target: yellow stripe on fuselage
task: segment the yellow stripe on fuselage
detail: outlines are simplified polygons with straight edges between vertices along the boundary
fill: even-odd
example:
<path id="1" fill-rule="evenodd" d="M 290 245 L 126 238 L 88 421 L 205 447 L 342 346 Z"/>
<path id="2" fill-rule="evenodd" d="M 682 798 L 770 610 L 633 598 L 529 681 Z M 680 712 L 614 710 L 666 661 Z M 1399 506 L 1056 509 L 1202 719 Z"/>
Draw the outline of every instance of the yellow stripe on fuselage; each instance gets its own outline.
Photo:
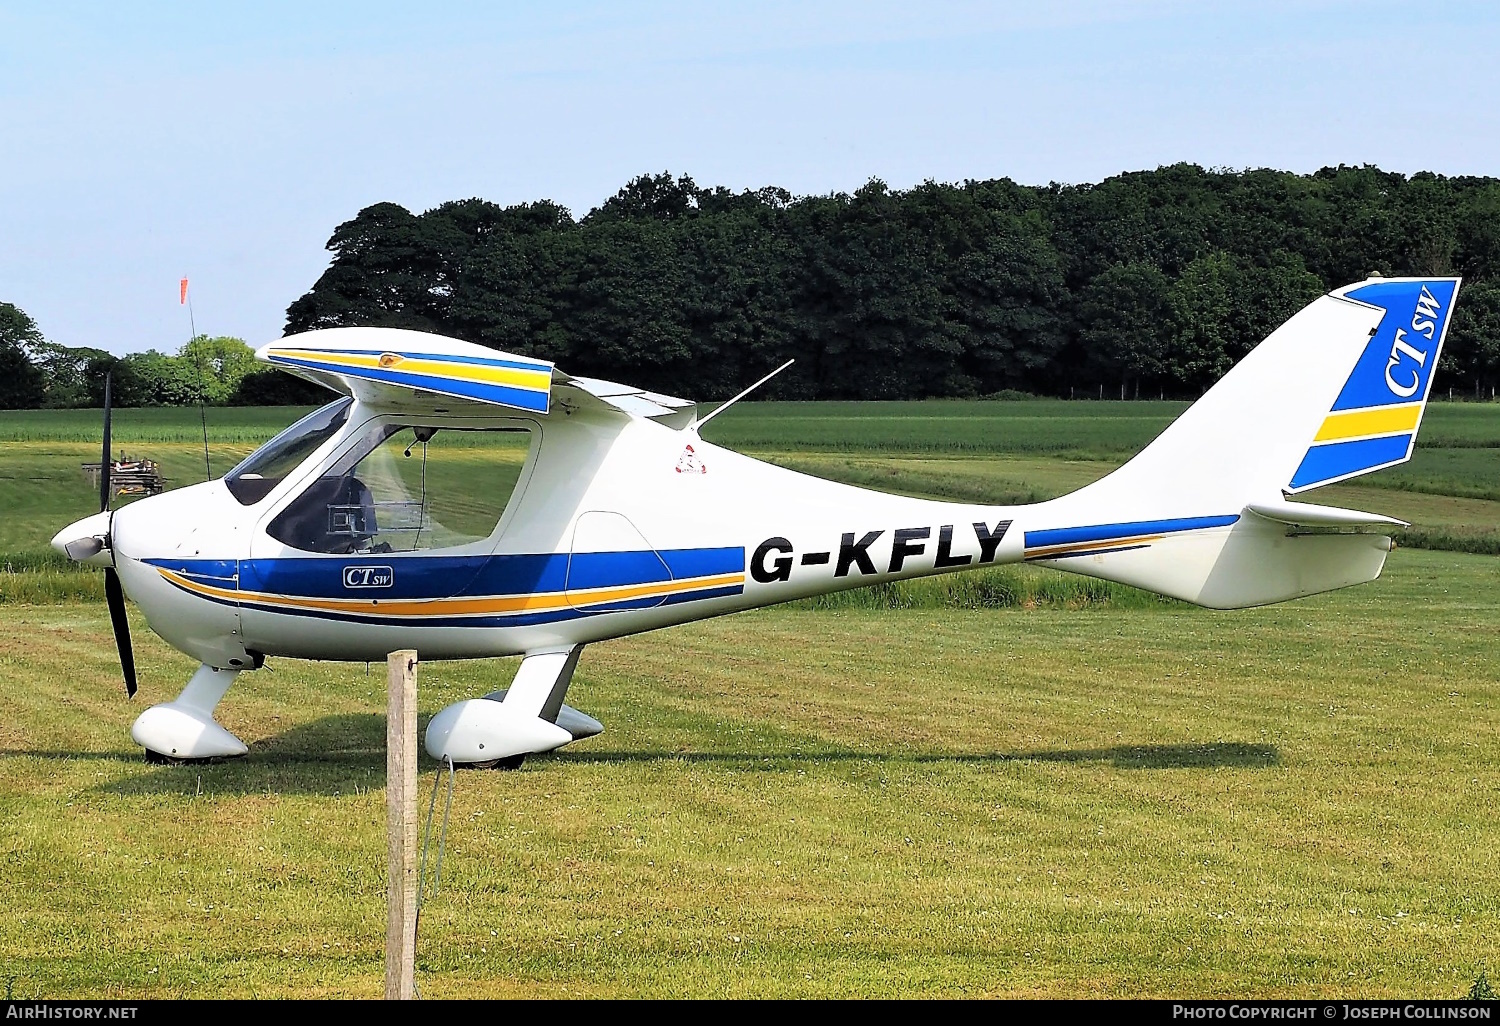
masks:
<path id="1" fill-rule="evenodd" d="M 1326 417 L 1315 437 L 1314 442 L 1323 442 L 1390 434 L 1408 433 L 1415 430 L 1422 410 L 1421 402 L 1368 409 L 1334 412 Z"/>
<path id="2" fill-rule="evenodd" d="M 532 369 L 454 362 L 406 355 L 388 367 L 382 367 L 379 355 L 335 353 L 295 349 L 274 349 L 269 352 L 272 358 L 292 359 L 321 364 L 333 369 L 368 370 L 391 370 L 452 380 L 471 381 L 502 385 L 540 393 L 551 392 L 551 371 L 543 367 Z"/>
<path id="3" fill-rule="evenodd" d="M 1025 558 L 1029 560 L 1063 558 L 1076 554 L 1094 553 L 1105 550 L 1145 546 L 1161 540 L 1165 535 L 1156 534 L 1129 537 L 1066 543 L 1057 545 L 1029 548 L 1025 550 Z"/>

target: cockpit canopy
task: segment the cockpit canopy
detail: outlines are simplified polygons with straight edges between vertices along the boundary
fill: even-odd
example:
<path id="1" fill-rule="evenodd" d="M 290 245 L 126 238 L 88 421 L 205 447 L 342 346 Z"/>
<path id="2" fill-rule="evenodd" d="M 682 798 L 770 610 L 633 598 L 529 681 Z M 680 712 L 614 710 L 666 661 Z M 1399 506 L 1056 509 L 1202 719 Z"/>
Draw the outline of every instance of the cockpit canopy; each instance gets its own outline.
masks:
<path id="1" fill-rule="evenodd" d="M 512 497 L 530 451 L 533 432 L 518 425 L 487 427 L 425 425 L 383 418 L 368 425 L 353 446 L 329 466 L 269 523 L 268 535 L 298 550 L 322 553 L 392 553 L 461 548 L 483 542 L 493 534 Z"/>

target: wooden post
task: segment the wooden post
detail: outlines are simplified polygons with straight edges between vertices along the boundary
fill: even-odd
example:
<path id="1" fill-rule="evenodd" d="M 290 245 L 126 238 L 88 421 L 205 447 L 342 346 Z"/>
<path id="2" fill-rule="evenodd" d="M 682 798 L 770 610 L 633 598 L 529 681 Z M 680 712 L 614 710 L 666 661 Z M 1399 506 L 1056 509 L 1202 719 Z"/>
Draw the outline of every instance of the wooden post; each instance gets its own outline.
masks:
<path id="1" fill-rule="evenodd" d="M 402 650 L 388 654 L 387 789 L 388 843 L 388 908 L 385 968 L 385 999 L 413 999 L 415 995 L 414 962 L 415 957 L 417 882 L 417 811 L 416 650 Z"/>

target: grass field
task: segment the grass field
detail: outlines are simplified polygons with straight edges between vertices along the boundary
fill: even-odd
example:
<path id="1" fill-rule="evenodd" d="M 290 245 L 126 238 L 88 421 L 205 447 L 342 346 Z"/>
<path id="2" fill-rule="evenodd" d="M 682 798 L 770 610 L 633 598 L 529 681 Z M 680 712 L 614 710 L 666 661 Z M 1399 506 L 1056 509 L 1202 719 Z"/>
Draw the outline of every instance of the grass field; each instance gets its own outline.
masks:
<path id="1" fill-rule="evenodd" d="M 459 775 L 441 891 L 423 912 L 418 981 L 426 997 L 1179 996 L 1459 997 L 1500 964 L 1500 559 L 1402 547 L 1375 584 L 1266 609 L 1219 613 L 1028 569 L 749 613 L 589 648 L 568 700 L 606 723 L 606 733 L 512 772 Z M 143 705 L 172 697 L 194 667 L 133 620 L 143 695 L 125 702 L 95 575 L 47 568 L 46 537 L 95 505 L 76 464 L 98 456 L 85 417 L 0 414 L 0 551 L 37 570 L 0 575 L 0 662 L 9 695 L 0 729 L 1 969 L 11 996 L 377 996 L 381 989 L 384 897 L 383 668 L 277 660 L 235 684 L 219 717 L 252 747 L 249 759 L 205 767 L 148 767 L 127 735 Z M 1057 494 L 1102 475 L 1163 427 L 1175 404 L 949 403 L 739 409 L 714 422 L 713 437 L 796 467 L 890 490 L 1000 501 Z M 1421 449 L 1408 467 L 1317 494 L 1319 500 L 1401 515 L 1421 529 L 1477 540 L 1500 526 L 1489 460 L 1500 445 L 1500 407 L 1441 404 L 1423 429 L 1446 444 Z M 202 478 L 198 421 L 123 413 L 116 445 L 162 460 L 174 484 Z M 512 666 L 489 661 L 422 666 L 422 715 L 506 683 Z M 292 419 L 291 412 L 208 411 L 216 472 Z M 942 449 L 931 414 L 978 440 Z M 1072 425 L 1067 407 L 1111 424 Z M 1049 419 L 1066 444 L 1045 445 Z"/>

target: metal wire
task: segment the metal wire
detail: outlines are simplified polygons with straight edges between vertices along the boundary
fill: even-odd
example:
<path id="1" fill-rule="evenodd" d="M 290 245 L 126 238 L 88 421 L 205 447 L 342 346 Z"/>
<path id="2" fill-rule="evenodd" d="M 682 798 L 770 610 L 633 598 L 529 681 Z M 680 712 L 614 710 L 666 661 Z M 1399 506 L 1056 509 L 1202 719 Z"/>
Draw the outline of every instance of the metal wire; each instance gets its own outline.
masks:
<path id="1" fill-rule="evenodd" d="M 413 944 L 413 950 L 420 932 L 421 913 L 425 898 L 436 895 L 440 884 L 442 867 L 445 851 L 446 834 L 450 817 L 456 771 L 451 756 L 444 756 L 448 774 L 448 789 L 444 815 L 439 832 L 439 848 L 434 867 L 434 878 L 430 889 L 426 886 L 427 875 L 426 871 L 432 831 L 432 823 L 437 796 L 444 767 L 440 765 L 435 772 L 434 783 L 424 830 L 423 846 L 420 861 Z M 421 996 L 414 976 L 413 985 L 415 997 Z"/>
<path id="2" fill-rule="evenodd" d="M 420 923 L 420 912 L 426 896 L 436 896 L 440 883 L 442 864 L 444 859 L 446 836 L 454 790 L 455 769 L 451 756 L 444 756 L 448 774 L 448 790 L 443 819 L 441 823 L 439 838 L 439 850 L 435 864 L 433 881 L 430 890 L 426 885 L 426 870 L 432 832 L 432 823 L 437 796 L 444 767 L 440 765 L 436 771 L 424 833 L 423 849 L 419 865 L 419 883 L 417 899 L 417 922 Z"/>

